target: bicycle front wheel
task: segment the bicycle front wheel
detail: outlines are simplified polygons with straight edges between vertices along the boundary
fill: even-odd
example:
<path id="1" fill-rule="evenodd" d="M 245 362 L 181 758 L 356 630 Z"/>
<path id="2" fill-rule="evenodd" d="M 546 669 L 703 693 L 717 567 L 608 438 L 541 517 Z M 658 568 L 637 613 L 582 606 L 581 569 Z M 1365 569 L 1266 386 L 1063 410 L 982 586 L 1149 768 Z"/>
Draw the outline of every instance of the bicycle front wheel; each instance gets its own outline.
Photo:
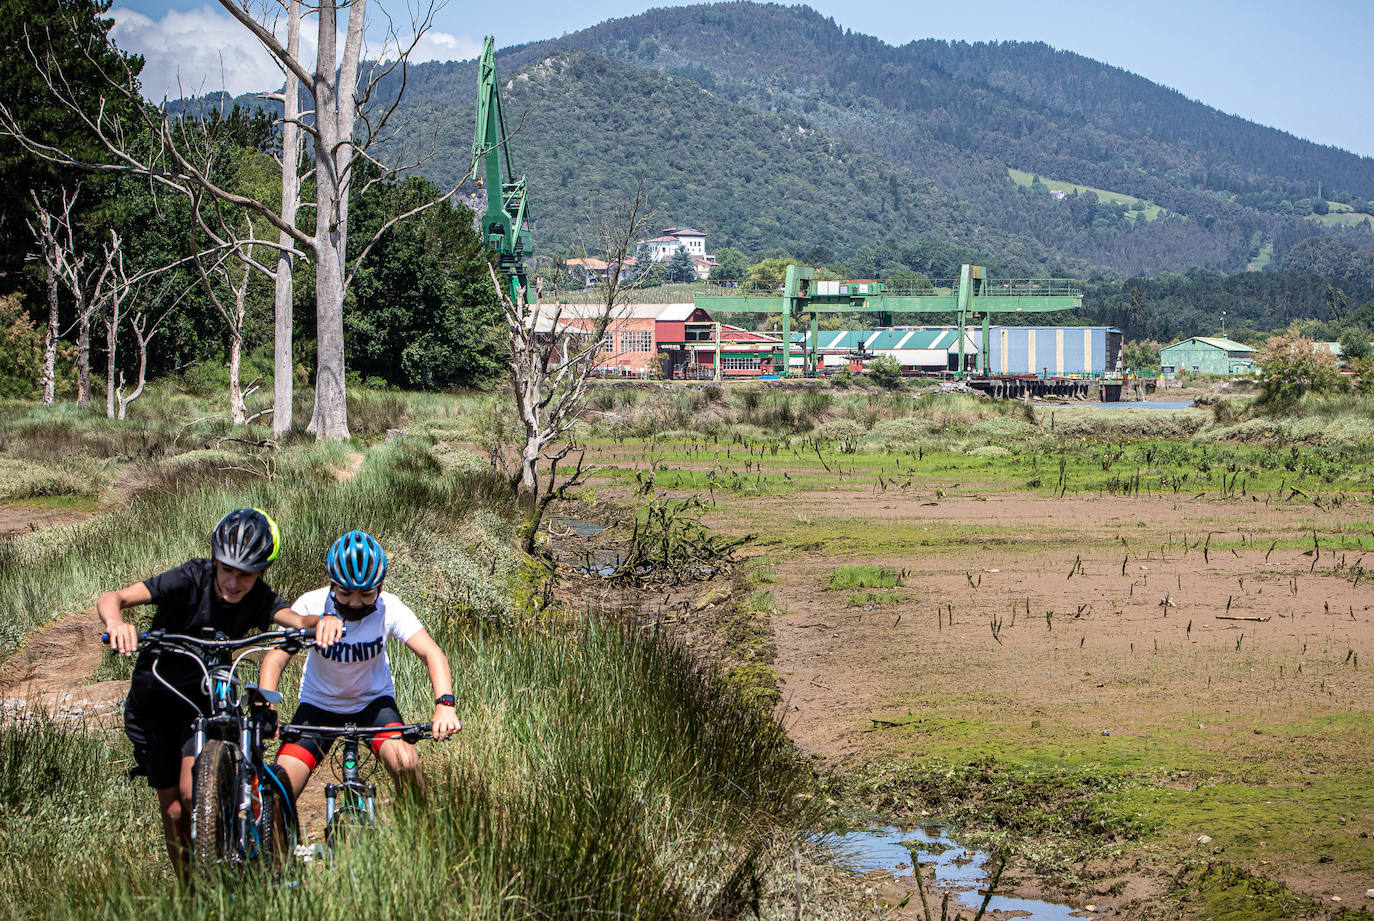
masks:
<path id="1" fill-rule="evenodd" d="M 260 858 L 264 867 L 274 874 L 282 873 L 293 854 L 298 836 L 294 816 L 290 805 L 278 791 L 264 786 L 262 794 L 262 811 L 258 821 L 258 828 L 261 844 Z"/>
<path id="2" fill-rule="evenodd" d="M 358 804 L 341 805 L 330 818 L 325 829 L 325 845 L 332 848 L 356 833 L 357 830 L 371 824 L 368 813 L 364 807 Z"/>
<path id="3" fill-rule="evenodd" d="M 211 873 L 218 867 L 235 862 L 239 856 L 236 838 L 238 802 L 238 762 L 236 750 L 225 741 L 209 739 L 196 761 L 193 770 L 192 821 L 192 856 L 197 872 Z"/>

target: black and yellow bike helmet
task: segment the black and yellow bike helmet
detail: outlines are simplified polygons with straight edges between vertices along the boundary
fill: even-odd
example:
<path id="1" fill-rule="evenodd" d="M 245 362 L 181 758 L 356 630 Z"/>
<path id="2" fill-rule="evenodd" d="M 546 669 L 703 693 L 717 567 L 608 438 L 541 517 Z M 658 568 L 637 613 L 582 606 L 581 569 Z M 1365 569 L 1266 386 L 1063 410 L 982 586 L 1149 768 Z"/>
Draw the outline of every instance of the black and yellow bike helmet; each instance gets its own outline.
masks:
<path id="1" fill-rule="evenodd" d="M 280 541 L 277 525 L 266 513 L 256 508 L 246 508 L 233 511 L 222 518 L 211 533 L 212 557 L 223 565 L 248 572 L 259 573 L 264 572 L 279 555 Z"/>

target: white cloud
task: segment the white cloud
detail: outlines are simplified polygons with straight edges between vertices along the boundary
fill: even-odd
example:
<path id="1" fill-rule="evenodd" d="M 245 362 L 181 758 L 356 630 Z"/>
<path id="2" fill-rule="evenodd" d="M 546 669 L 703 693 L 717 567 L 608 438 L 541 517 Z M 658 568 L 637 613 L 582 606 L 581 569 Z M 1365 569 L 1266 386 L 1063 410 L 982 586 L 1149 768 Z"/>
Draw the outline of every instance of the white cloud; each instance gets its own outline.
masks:
<path id="1" fill-rule="evenodd" d="M 144 93 L 149 99 L 216 92 L 223 89 L 234 95 L 278 88 L 284 79 L 274 60 L 245 27 L 222 10 L 207 6 L 192 11 L 169 10 L 159 21 L 130 9 L 116 7 L 108 14 L 116 21 L 110 35 L 122 50 L 143 55 L 146 62 L 141 76 Z M 467 37 L 431 30 L 421 36 L 410 56 L 412 62 L 462 60 L 478 57 L 482 43 Z M 302 52 L 308 67 L 313 67 L 316 41 L 313 17 L 309 17 L 302 31 Z M 395 41 L 384 42 L 382 57 L 393 58 L 397 52 Z M 285 22 L 273 23 L 273 31 L 284 38 Z"/>
<path id="2" fill-rule="evenodd" d="M 159 21 L 129 9 L 115 8 L 109 13 L 115 21 L 111 36 L 121 49 L 143 55 L 146 62 L 141 77 L 145 96 L 155 99 L 228 90 L 230 94 L 270 90 L 282 85 L 282 73 L 268 53 L 244 26 L 222 11 L 205 7 L 186 11 L 169 10 Z M 314 37 L 307 40 L 308 30 L 302 37 L 303 49 L 313 61 Z"/>
<path id="3" fill-rule="evenodd" d="M 397 47 L 406 48 L 414 41 L 414 47 L 409 56 L 410 63 L 419 63 L 429 61 L 460 61 L 478 58 L 482 50 L 482 43 L 469 37 L 431 30 L 421 35 L 417 43 L 412 37 L 407 37 L 402 44 L 392 41 L 385 42 L 380 58 L 385 59 L 393 59 L 397 53 Z"/>

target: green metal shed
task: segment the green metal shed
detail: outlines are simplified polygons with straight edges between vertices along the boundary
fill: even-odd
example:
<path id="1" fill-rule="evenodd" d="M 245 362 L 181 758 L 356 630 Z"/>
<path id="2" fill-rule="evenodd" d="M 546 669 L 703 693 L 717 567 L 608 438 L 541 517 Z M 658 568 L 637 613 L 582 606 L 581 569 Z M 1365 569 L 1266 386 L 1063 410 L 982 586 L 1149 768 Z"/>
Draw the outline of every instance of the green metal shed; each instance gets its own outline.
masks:
<path id="1" fill-rule="evenodd" d="M 1256 349 L 1229 339 L 1217 337 L 1193 337 L 1161 349 L 1161 364 L 1164 377 L 1185 373 L 1224 375 L 1248 374 L 1253 371 Z"/>

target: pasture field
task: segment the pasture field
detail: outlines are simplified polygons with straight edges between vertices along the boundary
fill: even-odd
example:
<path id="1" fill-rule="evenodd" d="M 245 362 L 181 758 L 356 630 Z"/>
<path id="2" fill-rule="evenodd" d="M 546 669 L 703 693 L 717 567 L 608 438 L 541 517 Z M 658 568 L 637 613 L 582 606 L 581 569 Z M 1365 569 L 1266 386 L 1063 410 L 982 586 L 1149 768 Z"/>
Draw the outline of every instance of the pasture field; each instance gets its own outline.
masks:
<path id="1" fill-rule="evenodd" d="M 1145 208 L 1130 213 L 1138 215 L 1137 220 L 1152 221 L 1167 212 L 1163 208 L 1148 201 L 1127 194 L 1059 180 L 1041 176 L 1041 182 L 1049 189 L 1058 189 L 1070 194 L 1093 191 L 1100 201 L 1126 205 L 1143 204 Z M 1034 179 L 1034 173 L 1008 167 L 1008 172 L 1013 182 L 1020 186 L 1029 187 Z"/>

